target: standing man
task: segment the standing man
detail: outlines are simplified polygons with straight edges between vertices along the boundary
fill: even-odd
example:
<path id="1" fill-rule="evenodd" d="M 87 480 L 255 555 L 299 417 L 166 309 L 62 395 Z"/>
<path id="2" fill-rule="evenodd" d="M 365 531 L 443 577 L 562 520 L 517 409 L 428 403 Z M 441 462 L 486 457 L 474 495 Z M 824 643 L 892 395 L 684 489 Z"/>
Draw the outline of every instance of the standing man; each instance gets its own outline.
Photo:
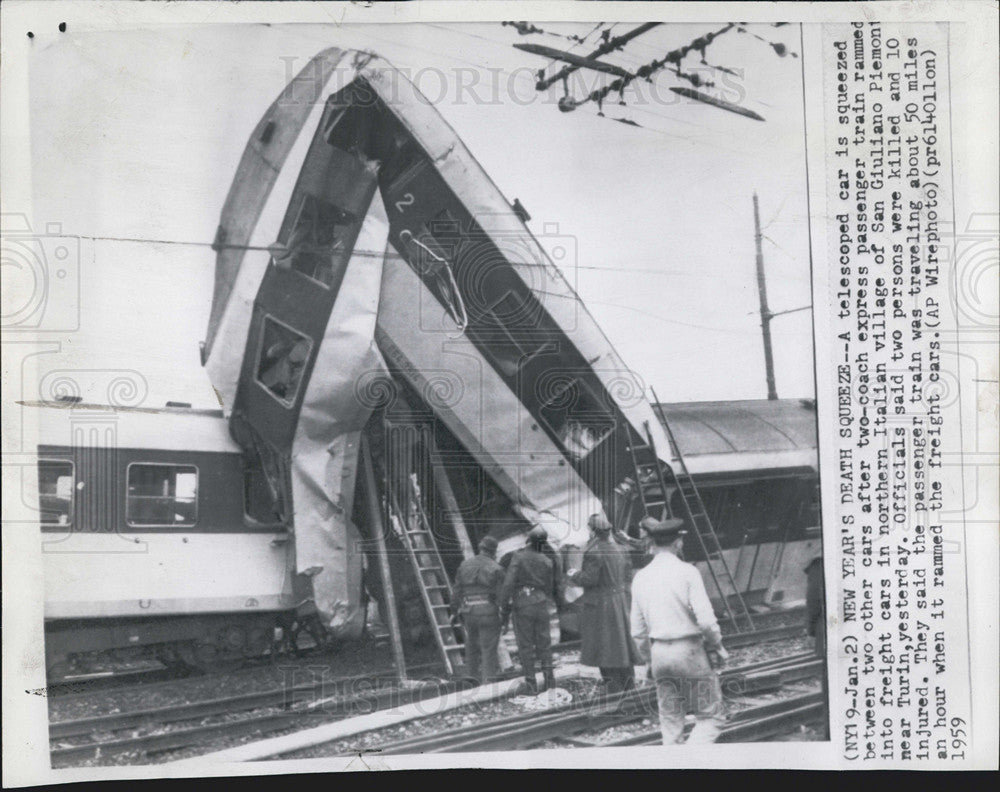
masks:
<path id="1" fill-rule="evenodd" d="M 653 560 L 637 573 L 633 582 L 631 614 L 632 634 L 642 659 L 649 664 L 656 685 L 663 745 L 677 744 L 682 736 L 686 711 L 694 711 L 697 722 L 688 740 L 689 745 L 715 742 L 725 722 L 720 685 L 715 669 L 721 667 L 728 655 L 721 642 L 721 632 L 698 569 L 680 559 L 683 548 L 683 520 L 671 518 L 645 528 L 653 542 Z"/>
<path id="2" fill-rule="evenodd" d="M 629 629 L 629 588 L 632 570 L 629 552 L 611 539 L 612 525 L 602 514 L 593 514 L 587 522 L 593 536 L 585 550 L 580 570 L 572 570 L 566 575 L 569 582 L 582 587 L 580 625 L 582 645 L 580 662 L 585 665 L 599 667 L 608 693 L 620 692 L 634 687 L 634 666 L 639 660 L 633 647 Z"/>
<path id="3" fill-rule="evenodd" d="M 463 621 L 465 634 L 465 656 L 467 673 L 485 684 L 499 677 L 498 658 L 498 647 L 501 631 L 501 620 L 499 610 L 500 591 L 504 580 L 503 568 L 494 560 L 499 541 L 488 535 L 479 540 L 478 555 L 462 562 L 457 571 L 452 593 L 452 606 Z"/>
<path id="4" fill-rule="evenodd" d="M 817 553 L 806 566 L 805 571 L 807 580 L 806 601 L 808 624 L 808 634 L 815 638 L 814 651 L 824 664 L 821 677 L 824 705 L 827 711 L 824 720 L 824 737 L 828 740 L 830 736 L 828 705 L 829 696 L 826 668 L 826 636 L 825 591 L 823 561 L 821 553 Z"/>
<path id="5" fill-rule="evenodd" d="M 527 546 L 514 554 L 504 580 L 500 598 L 501 613 L 504 624 L 513 608 L 513 625 L 528 694 L 537 693 L 535 663 L 537 659 L 541 666 L 544 680 L 543 691 L 555 686 L 552 658 L 549 608 L 556 600 L 558 583 L 553 562 L 542 552 L 548 536 L 544 528 L 537 526 L 529 531 Z"/>
<path id="6" fill-rule="evenodd" d="M 808 634 L 815 638 L 814 649 L 818 657 L 825 660 L 826 652 L 825 596 L 823 562 L 822 555 L 817 554 L 810 560 L 805 569 L 807 582 L 806 599 L 808 626 Z"/>

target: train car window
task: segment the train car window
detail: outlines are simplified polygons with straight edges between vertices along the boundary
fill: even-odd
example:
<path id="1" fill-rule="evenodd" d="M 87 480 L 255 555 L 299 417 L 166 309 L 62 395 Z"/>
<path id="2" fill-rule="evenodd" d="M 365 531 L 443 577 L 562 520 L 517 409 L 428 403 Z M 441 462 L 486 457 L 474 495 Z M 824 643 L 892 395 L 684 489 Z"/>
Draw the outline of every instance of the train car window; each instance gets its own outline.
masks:
<path id="1" fill-rule="evenodd" d="M 537 302 L 526 296 L 522 297 L 512 292 L 508 292 L 493 303 L 476 311 L 479 324 L 475 331 L 476 335 L 482 338 L 501 373 L 508 377 L 513 377 L 534 358 L 541 354 L 554 352 L 559 348 L 537 324 Z"/>
<path id="2" fill-rule="evenodd" d="M 585 384 L 576 378 L 561 380 L 553 386 L 539 409 L 539 415 L 555 434 L 567 452 L 576 460 L 583 459 L 614 430 L 614 418 Z"/>
<path id="3" fill-rule="evenodd" d="M 261 333 L 256 370 L 256 380 L 285 406 L 291 406 L 295 401 L 311 351 L 312 340 L 269 316 L 265 316 Z"/>
<path id="4" fill-rule="evenodd" d="M 127 480 L 126 521 L 130 526 L 167 526 L 174 527 L 193 526 L 197 523 L 198 500 L 198 470 L 195 466 L 145 463 L 133 463 L 128 466 Z"/>
<path id="5" fill-rule="evenodd" d="M 306 193 L 301 199 L 295 221 L 286 240 L 272 248 L 272 261 L 275 266 L 290 268 L 327 287 L 333 283 L 335 258 L 343 243 L 338 244 L 338 227 L 344 228 L 356 222 L 354 215 L 330 202 Z"/>
<path id="6" fill-rule="evenodd" d="M 39 460 L 38 465 L 40 512 L 40 521 L 42 525 L 51 525 L 68 526 L 72 524 L 74 500 L 74 466 L 70 461 Z"/>

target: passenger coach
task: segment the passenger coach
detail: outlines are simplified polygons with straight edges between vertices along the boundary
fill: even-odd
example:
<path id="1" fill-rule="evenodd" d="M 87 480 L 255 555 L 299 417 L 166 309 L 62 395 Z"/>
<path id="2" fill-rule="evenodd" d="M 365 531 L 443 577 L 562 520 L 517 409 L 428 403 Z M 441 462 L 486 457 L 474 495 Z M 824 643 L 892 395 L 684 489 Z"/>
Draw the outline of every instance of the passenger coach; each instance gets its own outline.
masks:
<path id="1" fill-rule="evenodd" d="M 193 410 L 179 405 L 160 409 L 124 409 L 65 402 L 38 406 L 38 482 L 45 593 L 46 647 L 49 667 L 72 654 L 112 650 L 120 657 L 150 647 L 165 664 L 201 665 L 261 654 L 271 645 L 278 614 L 294 607 L 286 517 L 280 510 L 280 493 L 273 491 L 260 470 L 247 469 L 220 411 Z"/>

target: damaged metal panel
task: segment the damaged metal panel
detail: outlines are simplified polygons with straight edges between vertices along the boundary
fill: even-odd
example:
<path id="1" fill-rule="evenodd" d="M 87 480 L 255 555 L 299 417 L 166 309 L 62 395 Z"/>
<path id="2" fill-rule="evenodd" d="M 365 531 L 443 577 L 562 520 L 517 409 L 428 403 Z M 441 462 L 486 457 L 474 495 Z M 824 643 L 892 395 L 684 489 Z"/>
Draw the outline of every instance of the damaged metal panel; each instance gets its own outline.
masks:
<path id="1" fill-rule="evenodd" d="M 370 81 L 371 88 L 386 102 L 387 109 L 413 137 L 427 155 L 443 182 L 471 215 L 476 227 L 467 226 L 464 230 L 470 235 L 478 231 L 485 235 L 501 253 L 502 257 L 532 291 L 546 314 L 579 353 L 583 369 L 592 370 L 622 414 L 641 435 L 648 420 L 658 447 L 665 449 L 669 446 L 650 406 L 640 380 L 622 361 L 603 332 L 558 268 L 552 262 L 495 184 L 432 104 L 406 78 L 392 74 L 392 67 L 382 59 L 374 58 L 359 71 L 359 77 Z M 403 215 L 412 213 L 414 206 L 408 202 L 405 189 L 399 197 L 403 203 L 397 204 L 383 184 L 390 220 L 395 225 Z"/>
<path id="2" fill-rule="evenodd" d="M 586 518 L 601 506 L 588 487 L 513 392 L 473 344 L 457 327 L 448 313 L 406 263 L 394 255 L 387 258 L 383 274 L 382 297 L 376 333 L 377 342 L 393 373 L 405 377 L 439 418 L 530 521 L 539 520 L 557 543 L 587 542 Z"/>
<path id="3" fill-rule="evenodd" d="M 384 248 L 388 227 L 379 201 L 373 201 L 358 238 L 317 353 L 315 368 L 304 395 L 292 445 L 291 475 L 297 572 L 310 574 L 314 604 L 328 626 L 341 636 L 358 636 L 363 628 L 361 536 L 353 521 L 355 484 L 358 470 L 360 433 L 372 410 L 371 403 L 357 397 L 358 374 L 385 368 L 374 342 L 375 323 L 381 280 L 381 263 L 366 252 Z"/>
<path id="4" fill-rule="evenodd" d="M 358 140 L 359 146 L 380 147 L 380 185 L 390 223 L 390 240 L 395 250 L 406 259 L 457 326 L 475 345 L 606 507 L 612 504 L 614 486 L 629 473 L 628 443 L 645 436 L 647 424 L 659 449 L 670 447 L 649 405 L 641 382 L 621 361 L 575 293 L 526 228 L 521 219 L 436 110 L 422 97 L 414 86 L 375 57 L 358 72 L 358 92 L 368 99 L 357 114 L 367 114 L 381 134 Z"/>
<path id="5" fill-rule="evenodd" d="M 207 333 L 203 348 L 203 363 L 211 353 L 222 317 L 227 305 L 248 245 L 272 189 L 294 145 L 335 69 L 347 54 L 338 48 L 329 48 L 315 55 L 285 88 L 264 114 L 248 141 L 222 211 L 213 247 L 217 252 L 214 294 Z"/>
<path id="6" fill-rule="evenodd" d="M 373 340 L 381 279 L 381 257 L 370 253 L 386 249 L 387 227 L 381 200 L 376 199 L 376 166 L 360 153 L 329 145 L 326 132 L 342 108 L 323 98 L 343 53 L 332 50 L 311 62 L 271 110 L 297 107 L 296 124 L 315 133 L 288 146 L 280 163 L 261 159 L 256 130 L 243 160 L 248 169 L 238 173 L 225 208 L 233 227 L 245 227 L 248 242 L 234 273 L 228 248 L 220 250 L 216 276 L 225 284 L 215 292 L 219 317 L 205 366 L 229 416 L 231 431 L 244 450 L 247 465 L 259 468 L 294 533 L 293 557 L 300 599 L 313 602 L 324 623 L 338 635 L 356 635 L 362 629 L 360 535 L 351 520 L 360 431 L 371 409 L 355 395 L 358 374 L 379 368 L 382 362 Z M 268 126 L 268 144 L 290 139 L 291 125 L 281 133 Z M 302 108 L 310 112 L 303 122 Z"/>

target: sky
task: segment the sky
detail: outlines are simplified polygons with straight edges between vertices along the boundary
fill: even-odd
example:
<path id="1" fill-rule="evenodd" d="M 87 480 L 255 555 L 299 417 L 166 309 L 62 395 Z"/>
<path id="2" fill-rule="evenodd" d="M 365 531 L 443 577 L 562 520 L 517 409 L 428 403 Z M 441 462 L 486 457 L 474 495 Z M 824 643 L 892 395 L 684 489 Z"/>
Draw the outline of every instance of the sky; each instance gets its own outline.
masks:
<path id="1" fill-rule="evenodd" d="M 218 406 L 198 356 L 212 297 L 214 254 L 209 248 L 233 174 L 252 128 L 288 80 L 316 51 L 329 46 L 372 50 L 406 72 L 449 122 L 507 198 L 519 198 L 532 217 L 529 226 L 544 247 L 568 246 L 575 252 L 563 271 L 625 361 L 665 402 L 765 398 L 766 391 L 755 268 L 752 192 L 759 193 L 770 310 L 799 309 L 811 302 L 800 59 L 778 55 L 768 41 L 798 51 L 798 27 L 757 25 L 716 39 L 706 55 L 707 63 L 743 71 L 740 75 L 714 71 L 728 94 L 767 119 L 760 122 L 676 96 L 669 87 L 690 85 L 667 71 L 625 93 L 625 107 L 613 95 L 600 118 L 593 102 L 566 114 L 555 107 L 563 88 L 535 93 L 533 72 L 550 61 L 512 48 L 513 43 L 538 43 L 586 54 L 598 38 L 593 24 L 538 24 L 547 33 L 525 36 L 499 24 L 322 25 L 177 27 L 63 36 L 34 50 L 30 67 L 33 229 L 58 225 L 79 252 L 79 304 L 67 299 L 61 313 L 80 317 L 74 332 L 51 334 L 59 349 L 37 358 L 43 389 L 68 369 L 85 401 L 105 401 L 109 382 L 125 371 L 148 407 L 171 400 Z M 772 321 L 777 390 L 781 397 L 813 397 L 812 315 L 805 309 Z M 662 25 L 605 59 L 630 70 L 721 25 Z M 612 78 L 581 72 L 568 87 L 576 97 Z M 693 54 L 684 62 L 706 78 L 714 73 Z M 563 36 L 590 34 L 589 41 L 579 45 Z M 611 30 L 615 36 L 634 26 L 622 23 Z"/>

